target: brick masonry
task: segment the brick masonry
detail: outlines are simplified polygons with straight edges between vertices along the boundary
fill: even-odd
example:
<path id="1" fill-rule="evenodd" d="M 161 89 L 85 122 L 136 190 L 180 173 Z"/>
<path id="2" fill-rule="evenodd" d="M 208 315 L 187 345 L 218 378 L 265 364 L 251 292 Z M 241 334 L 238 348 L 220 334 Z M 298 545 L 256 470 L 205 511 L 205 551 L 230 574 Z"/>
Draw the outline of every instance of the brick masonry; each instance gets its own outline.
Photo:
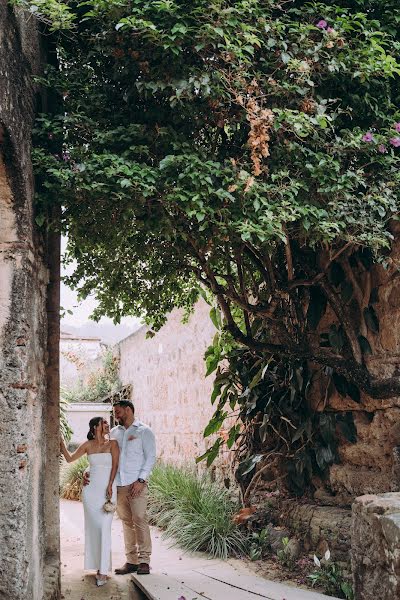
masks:
<path id="1" fill-rule="evenodd" d="M 123 384 L 132 384 L 137 417 L 151 426 L 156 435 L 159 458 L 169 462 L 194 464 L 194 458 L 206 450 L 206 442 L 203 438 L 203 431 L 214 410 L 210 402 L 213 380 L 213 376 L 205 378 L 204 352 L 210 343 L 216 331 L 208 315 L 210 308 L 203 300 L 197 305 L 187 324 L 182 324 L 182 311 L 174 310 L 163 328 L 153 338 L 147 339 L 145 326 L 119 343 L 120 359 L 120 377 Z"/>

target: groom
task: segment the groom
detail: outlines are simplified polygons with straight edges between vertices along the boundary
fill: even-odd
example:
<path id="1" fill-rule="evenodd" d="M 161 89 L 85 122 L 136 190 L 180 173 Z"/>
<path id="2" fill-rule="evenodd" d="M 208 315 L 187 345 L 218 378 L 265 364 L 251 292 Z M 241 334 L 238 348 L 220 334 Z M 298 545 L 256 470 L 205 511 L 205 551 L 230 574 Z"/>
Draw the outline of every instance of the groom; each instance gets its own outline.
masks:
<path id="1" fill-rule="evenodd" d="M 118 442 L 120 452 L 118 472 L 116 476 L 117 492 L 117 513 L 123 524 L 126 559 L 124 566 L 115 570 L 116 575 L 124 575 L 129 573 L 150 574 L 150 557 L 152 548 L 149 524 L 147 514 L 147 505 L 148 493 L 147 482 L 156 459 L 155 437 L 150 428 L 134 417 L 134 406 L 130 401 L 122 400 L 113 405 L 114 417 L 119 424 L 111 430 L 110 437 Z M 84 473 L 84 485 L 89 484 L 90 473 Z"/>
<path id="2" fill-rule="evenodd" d="M 125 565 L 115 570 L 115 574 L 122 575 L 134 572 L 141 574 L 150 574 L 150 557 L 152 549 L 150 531 L 146 509 L 148 496 L 147 482 L 156 459 L 156 448 L 154 435 L 150 428 L 134 417 L 134 406 L 130 401 L 122 400 L 113 404 L 114 418 L 120 423 L 110 431 L 110 437 L 118 442 L 120 451 L 119 468 L 116 476 L 117 490 L 117 513 L 123 524 L 126 559 Z"/>

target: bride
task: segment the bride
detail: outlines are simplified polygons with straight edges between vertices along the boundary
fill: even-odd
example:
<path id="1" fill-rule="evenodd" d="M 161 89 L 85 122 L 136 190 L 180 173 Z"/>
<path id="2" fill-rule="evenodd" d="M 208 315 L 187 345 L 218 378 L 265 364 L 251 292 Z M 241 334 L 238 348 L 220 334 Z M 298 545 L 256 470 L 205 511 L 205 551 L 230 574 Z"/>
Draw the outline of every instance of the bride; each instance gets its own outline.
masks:
<path id="1" fill-rule="evenodd" d="M 103 508 L 107 500 L 116 503 L 116 485 L 114 481 L 118 469 L 119 455 L 119 449 L 117 441 L 108 439 L 109 429 L 108 422 L 101 417 L 94 417 L 89 422 L 88 440 L 79 446 L 75 452 L 69 453 L 63 439 L 60 445 L 62 453 L 68 463 L 72 462 L 87 454 L 90 467 L 90 482 L 85 486 L 82 496 L 84 509 L 85 527 L 85 553 L 84 568 L 88 570 L 97 570 L 96 579 L 97 586 L 103 586 L 107 581 L 107 574 L 111 569 L 111 528 L 113 516 L 113 512 L 106 512 Z"/>

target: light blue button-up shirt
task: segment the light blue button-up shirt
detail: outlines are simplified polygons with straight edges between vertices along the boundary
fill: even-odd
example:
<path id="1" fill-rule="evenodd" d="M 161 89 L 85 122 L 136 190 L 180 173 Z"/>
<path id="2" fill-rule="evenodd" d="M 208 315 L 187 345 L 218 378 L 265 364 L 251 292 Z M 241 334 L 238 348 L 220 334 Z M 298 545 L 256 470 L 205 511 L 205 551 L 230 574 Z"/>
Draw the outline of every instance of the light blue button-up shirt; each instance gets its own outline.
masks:
<path id="1" fill-rule="evenodd" d="M 156 460 L 156 450 L 155 437 L 150 428 L 139 420 L 135 420 L 132 425 L 127 428 L 121 425 L 114 427 L 110 433 L 110 438 L 115 439 L 118 443 L 120 452 L 119 465 L 118 471 L 116 477 L 116 482 L 117 486 L 124 486 L 129 485 L 136 481 L 140 478 L 146 480 L 148 479 Z"/>

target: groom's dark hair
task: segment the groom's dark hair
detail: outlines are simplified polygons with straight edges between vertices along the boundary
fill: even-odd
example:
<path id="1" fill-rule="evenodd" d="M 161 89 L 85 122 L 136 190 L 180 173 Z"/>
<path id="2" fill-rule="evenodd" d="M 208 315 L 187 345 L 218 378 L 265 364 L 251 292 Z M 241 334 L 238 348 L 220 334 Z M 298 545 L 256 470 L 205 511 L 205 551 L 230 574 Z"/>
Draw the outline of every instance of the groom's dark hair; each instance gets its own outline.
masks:
<path id="1" fill-rule="evenodd" d="M 134 414 L 134 406 L 132 402 L 127 400 L 121 400 L 116 402 L 113 404 L 113 408 L 115 406 L 120 406 L 126 408 L 124 407 L 129 407 L 132 411 Z"/>

